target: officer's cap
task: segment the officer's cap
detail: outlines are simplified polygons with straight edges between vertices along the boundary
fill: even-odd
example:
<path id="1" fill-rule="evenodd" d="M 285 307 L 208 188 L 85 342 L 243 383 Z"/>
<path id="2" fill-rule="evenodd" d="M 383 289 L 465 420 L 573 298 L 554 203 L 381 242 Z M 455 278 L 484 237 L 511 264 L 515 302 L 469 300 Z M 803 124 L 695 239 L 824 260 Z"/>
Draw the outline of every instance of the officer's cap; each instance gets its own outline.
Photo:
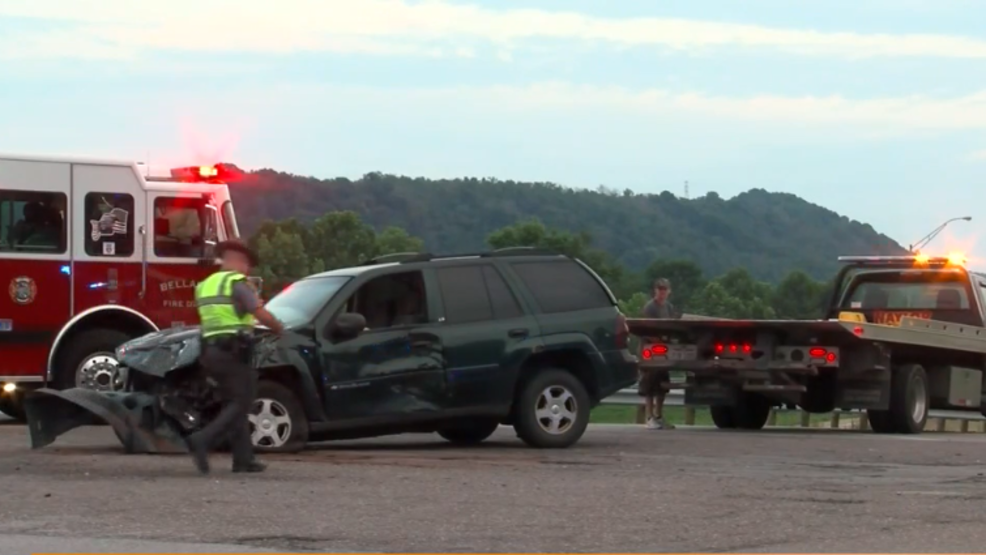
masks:
<path id="1" fill-rule="evenodd" d="M 218 244 L 216 248 L 216 254 L 219 258 L 223 257 L 225 253 L 231 251 L 240 253 L 247 257 L 251 266 L 255 267 L 259 265 L 259 258 L 257 254 L 244 243 L 238 240 L 228 240 Z"/>

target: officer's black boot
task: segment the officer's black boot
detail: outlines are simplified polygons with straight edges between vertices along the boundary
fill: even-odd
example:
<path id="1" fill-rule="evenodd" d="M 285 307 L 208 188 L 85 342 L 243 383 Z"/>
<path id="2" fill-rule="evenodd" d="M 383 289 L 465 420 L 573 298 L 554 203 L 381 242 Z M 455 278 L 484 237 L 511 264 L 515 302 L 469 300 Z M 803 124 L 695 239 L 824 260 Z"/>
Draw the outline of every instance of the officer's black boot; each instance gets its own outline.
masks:
<path id="1" fill-rule="evenodd" d="M 251 473 L 263 472 L 266 468 L 267 464 L 255 459 L 245 464 L 234 463 L 232 470 L 233 472 L 238 473 L 244 472 Z"/>
<path id="2" fill-rule="evenodd" d="M 199 434 L 194 434 L 187 437 L 186 442 L 194 463 L 198 471 L 202 474 L 207 474 L 210 472 L 208 456 L 208 451 L 201 438 L 195 436 Z"/>

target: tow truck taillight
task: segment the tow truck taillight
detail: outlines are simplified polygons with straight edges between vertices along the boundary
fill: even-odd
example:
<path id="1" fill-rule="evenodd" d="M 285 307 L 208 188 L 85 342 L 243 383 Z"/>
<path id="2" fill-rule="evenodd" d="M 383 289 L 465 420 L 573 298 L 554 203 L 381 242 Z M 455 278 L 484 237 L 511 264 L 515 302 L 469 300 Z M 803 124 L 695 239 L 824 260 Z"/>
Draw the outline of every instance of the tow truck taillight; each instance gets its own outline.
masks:
<path id="1" fill-rule="evenodd" d="M 834 363 L 838 358 L 836 353 L 828 351 L 826 348 L 820 347 L 813 347 L 808 350 L 809 357 L 813 359 L 824 359 L 828 363 Z"/>
<path id="2" fill-rule="evenodd" d="M 645 359 L 650 359 L 656 356 L 666 356 L 669 350 L 667 346 L 662 344 L 653 344 L 655 345 L 650 345 L 643 348 L 641 356 Z"/>
<path id="3" fill-rule="evenodd" d="M 719 355 L 728 353 L 731 354 L 748 354 L 752 353 L 752 345 L 746 343 L 740 344 L 729 344 L 715 343 L 714 348 L 715 354 Z"/>

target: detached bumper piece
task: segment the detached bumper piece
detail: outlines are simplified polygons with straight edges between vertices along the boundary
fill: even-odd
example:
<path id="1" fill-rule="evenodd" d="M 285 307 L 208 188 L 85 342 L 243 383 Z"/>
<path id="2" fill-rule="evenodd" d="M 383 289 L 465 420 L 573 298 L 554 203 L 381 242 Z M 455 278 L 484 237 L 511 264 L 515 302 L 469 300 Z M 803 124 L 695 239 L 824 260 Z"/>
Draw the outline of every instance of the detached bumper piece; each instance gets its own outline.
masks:
<path id="1" fill-rule="evenodd" d="M 44 388 L 26 394 L 24 405 L 32 449 L 38 449 L 51 444 L 60 436 L 78 427 L 91 425 L 108 424 L 113 430 L 127 453 L 184 453 L 188 450 L 182 437 L 161 413 L 155 396 L 142 392 L 110 393 L 78 388 L 59 390 Z"/>

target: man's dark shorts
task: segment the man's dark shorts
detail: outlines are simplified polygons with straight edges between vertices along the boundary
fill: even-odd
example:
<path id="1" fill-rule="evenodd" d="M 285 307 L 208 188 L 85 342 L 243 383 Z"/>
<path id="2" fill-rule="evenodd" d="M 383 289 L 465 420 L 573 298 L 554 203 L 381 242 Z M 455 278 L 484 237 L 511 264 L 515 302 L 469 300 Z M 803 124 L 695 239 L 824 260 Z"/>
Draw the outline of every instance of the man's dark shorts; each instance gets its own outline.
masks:
<path id="1" fill-rule="evenodd" d="M 670 382 L 670 378 L 669 371 L 656 369 L 641 370 L 638 385 L 638 394 L 643 397 L 651 397 L 665 395 L 669 390 L 667 387 L 661 384 Z"/>

